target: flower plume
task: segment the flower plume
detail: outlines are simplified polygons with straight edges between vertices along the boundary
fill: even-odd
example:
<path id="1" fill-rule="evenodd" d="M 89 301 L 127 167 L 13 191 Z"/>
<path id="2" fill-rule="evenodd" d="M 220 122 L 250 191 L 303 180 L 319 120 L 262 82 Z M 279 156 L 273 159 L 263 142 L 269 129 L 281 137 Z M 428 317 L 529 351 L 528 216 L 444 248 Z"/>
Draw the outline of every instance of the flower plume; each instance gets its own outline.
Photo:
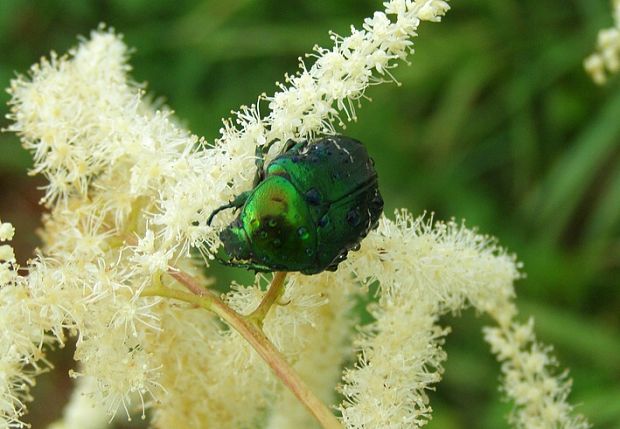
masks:
<path id="1" fill-rule="evenodd" d="M 223 328 L 219 318 L 186 305 L 142 294 L 153 285 L 179 290 L 182 286 L 170 273 L 188 273 L 205 285 L 211 284 L 202 271 L 219 244 L 216 230 L 231 217 L 221 216 L 213 228 L 206 222 L 212 210 L 251 185 L 255 147 L 274 140 L 303 139 L 334 131 L 357 117 L 356 110 L 370 85 L 396 80 L 391 71 L 412 53 L 412 42 L 421 21 L 438 22 L 449 6 L 441 0 L 392 0 L 347 36 L 332 35 L 333 47 L 316 47 L 295 75 L 288 75 L 273 95 L 261 95 L 257 104 L 241 107 L 233 119 L 225 120 L 220 135 L 211 145 L 179 126 L 170 110 L 156 110 L 144 97 L 142 87 L 130 80 L 127 49 L 119 35 L 102 27 L 64 56 L 53 55 L 11 83 L 11 131 L 17 133 L 35 160 L 33 172 L 49 179 L 43 200 L 50 212 L 44 217 L 43 247 L 20 276 L 10 246 L 0 247 L 0 348 L 0 427 L 19 428 L 34 377 L 48 368 L 45 350 L 64 344 L 66 333 L 77 337 L 74 359 L 80 364 L 71 375 L 85 379 L 80 384 L 89 398 L 75 394 L 60 428 L 82 420 L 79 408 L 95 402 L 110 414 L 143 415 L 150 408 L 153 427 L 249 427 L 265 421 L 268 428 L 310 427 L 313 419 L 281 389 L 268 367 L 236 331 Z M 378 300 L 369 308 L 376 321 L 362 328 L 353 341 L 358 362 L 342 374 L 344 401 L 338 406 L 345 428 L 401 428 L 424 425 L 432 415 L 427 393 L 441 378 L 446 355 L 442 346 L 449 329 L 438 325 L 439 316 L 471 306 L 494 317 L 500 327 L 487 330 L 485 336 L 503 364 L 506 393 L 516 401 L 515 423 L 523 425 L 540 416 L 558 427 L 586 427 L 566 401 L 568 384 L 547 370 L 552 360 L 529 332 L 516 347 L 515 332 L 519 332 L 512 283 L 520 277 L 518 263 L 490 239 L 454 222 L 440 223 L 399 210 L 394 221 L 383 217 L 379 227 L 337 272 L 313 276 L 289 275 L 285 293 L 263 322 L 264 333 L 322 400 L 333 405 L 341 364 L 352 355 L 348 338 L 355 321 L 349 316 L 354 297 L 376 280 L 380 284 Z M 250 313 L 262 301 L 266 279 L 258 275 L 253 286 L 232 285 L 222 301 L 241 315 Z M 538 374 L 545 388 L 536 395 L 521 395 L 527 375 Z M 0 224 L 0 240 L 10 240 L 14 231 L 9 224 Z M 528 352 L 533 365 L 518 367 L 514 360 Z M 205 260 L 196 266 L 192 250 L 199 249 Z M 513 344 L 513 354 L 507 354 L 505 344 Z"/>
<path id="2" fill-rule="evenodd" d="M 612 0 L 614 26 L 599 31 L 596 47 L 596 52 L 587 57 L 584 61 L 584 67 L 596 84 L 604 84 L 607 80 L 609 75 L 617 73 L 620 69 L 620 0 Z"/>

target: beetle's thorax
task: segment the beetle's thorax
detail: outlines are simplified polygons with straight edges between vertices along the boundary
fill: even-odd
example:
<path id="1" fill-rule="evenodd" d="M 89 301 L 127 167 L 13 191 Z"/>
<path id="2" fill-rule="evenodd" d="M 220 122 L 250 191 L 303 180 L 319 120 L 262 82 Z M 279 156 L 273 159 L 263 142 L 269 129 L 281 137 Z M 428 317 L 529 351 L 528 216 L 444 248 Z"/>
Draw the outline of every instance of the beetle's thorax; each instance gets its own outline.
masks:
<path id="1" fill-rule="evenodd" d="M 251 259 L 257 262 L 277 267 L 301 267 L 312 264 L 316 250 L 316 236 L 312 234 L 314 224 L 306 203 L 303 197 L 287 178 L 275 175 L 268 177 L 256 187 L 243 206 L 236 223 L 231 230 L 235 237 L 235 244 L 228 250 L 229 254 L 237 259 Z"/>

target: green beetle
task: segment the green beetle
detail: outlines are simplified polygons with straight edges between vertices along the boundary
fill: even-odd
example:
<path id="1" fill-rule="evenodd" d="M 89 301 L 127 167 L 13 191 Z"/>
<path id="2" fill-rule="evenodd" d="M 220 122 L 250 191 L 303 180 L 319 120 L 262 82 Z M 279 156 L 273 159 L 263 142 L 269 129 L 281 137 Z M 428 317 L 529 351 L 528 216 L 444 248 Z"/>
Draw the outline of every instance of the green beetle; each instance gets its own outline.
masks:
<path id="1" fill-rule="evenodd" d="M 299 271 L 305 274 L 315 274 L 326 270 L 335 271 L 339 263 L 345 259 L 349 250 L 358 250 L 362 239 L 376 226 L 383 209 L 383 200 L 379 192 L 377 176 L 373 162 L 362 143 L 349 137 L 336 135 L 324 137 L 311 142 L 304 141 L 299 143 L 289 139 L 281 152 L 264 169 L 264 154 L 269 147 L 257 147 L 256 175 L 253 188 L 235 197 L 233 201 L 214 210 L 208 220 L 209 226 L 217 213 L 228 208 L 241 209 L 237 218 L 219 233 L 227 258 L 221 261 L 228 265 L 247 268 L 260 272 L 283 271 Z"/>

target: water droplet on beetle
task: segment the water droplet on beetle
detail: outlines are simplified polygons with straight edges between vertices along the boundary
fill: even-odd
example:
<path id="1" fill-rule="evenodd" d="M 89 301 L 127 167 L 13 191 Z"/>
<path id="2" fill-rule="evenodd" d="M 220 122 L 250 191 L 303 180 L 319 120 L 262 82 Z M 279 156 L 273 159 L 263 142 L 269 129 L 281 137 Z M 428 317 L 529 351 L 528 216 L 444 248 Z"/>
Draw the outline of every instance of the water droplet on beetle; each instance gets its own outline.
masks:
<path id="1" fill-rule="evenodd" d="M 378 190 L 376 190 L 374 195 L 371 201 L 371 204 L 376 207 L 382 207 L 384 203 L 384 202 Z"/>
<path id="2" fill-rule="evenodd" d="M 353 227 L 354 227 L 358 226 L 361 220 L 360 211 L 359 213 L 359 208 L 356 207 L 348 211 L 346 215 L 346 220 L 349 225 Z"/>
<path id="3" fill-rule="evenodd" d="M 264 239 L 267 238 L 268 234 L 266 231 L 261 231 L 260 233 L 260 237 Z"/>
<path id="4" fill-rule="evenodd" d="M 274 239 L 272 243 L 275 247 L 280 247 L 282 243 L 280 239 Z"/>
<path id="5" fill-rule="evenodd" d="M 356 244 L 350 248 L 350 250 L 355 251 L 359 251 L 361 247 L 361 245 L 362 244 L 358 243 Z"/>
<path id="6" fill-rule="evenodd" d="M 306 247 L 305 252 L 307 255 L 308 256 L 312 256 L 313 252 L 312 249 L 308 248 L 307 249 Z"/>
<path id="7" fill-rule="evenodd" d="M 276 227 L 277 225 L 277 221 L 275 219 L 271 219 L 268 221 L 268 225 L 271 227 Z"/>
<path id="8" fill-rule="evenodd" d="M 321 196 L 319 192 L 316 188 L 312 188 L 306 192 L 305 195 L 306 200 L 309 204 L 314 205 L 319 205 L 321 200 Z"/>
<path id="9" fill-rule="evenodd" d="M 304 240 L 308 238 L 309 236 L 309 234 L 306 228 L 304 227 L 300 227 L 299 229 L 298 227 L 297 233 L 300 238 Z"/>

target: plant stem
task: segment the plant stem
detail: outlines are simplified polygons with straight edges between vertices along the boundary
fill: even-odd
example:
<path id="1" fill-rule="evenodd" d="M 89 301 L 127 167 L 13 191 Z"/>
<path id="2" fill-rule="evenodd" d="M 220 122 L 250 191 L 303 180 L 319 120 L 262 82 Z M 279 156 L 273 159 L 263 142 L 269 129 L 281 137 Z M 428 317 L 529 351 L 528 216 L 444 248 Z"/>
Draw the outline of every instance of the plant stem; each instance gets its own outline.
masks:
<path id="1" fill-rule="evenodd" d="M 167 273 L 174 278 L 180 283 L 186 287 L 189 291 L 196 295 L 203 296 L 209 296 L 215 300 L 220 300 L 214 293 L 207 289 L 202 287 L 198 281 L 188 274 L 182 271 L 178 270 L 173 271 L 169 270 Z"/>
<path id="2" fill-rule="evenodd" d="M 287 273 L 285 272 L 275 272 L 269 288 L 259 305 L 247 318 L 254 323 L 262 330 L 263 322 L 274 303 L 279 299 L 284 291 L 284 284 Z"/>
<path id="3" fill-rule="evenodd" d="M 201 288 L 199 283 L 186 273 L 175 271 L 168 271 L 170 275 L 194 293 L 189 293 L 161 286 L 149 287 L 142 292 L 141 296 L 160 296 L 179 300 L 199 306 L 215 313 L 241 335 L 255 350 L 269 366 L 275 374 L 291 391 L 316 419 L 321 425 L 323 429 L 343 429 L 341 423 L 331 412 L 314 394 L 289 364 L 283 355 L 275 347 L 258 326 L 248 319 L 237 313 L 212 292 L 206 289 Z M 285 275 L 278 276 L 280 284 L 277 288 L 281 289 Z M 270 306 L 263 310 L 266 314 Z M 272 303 L 278 298 L 270 299 Z M 263 305 L 264 299 L 259 308 Z"/>

